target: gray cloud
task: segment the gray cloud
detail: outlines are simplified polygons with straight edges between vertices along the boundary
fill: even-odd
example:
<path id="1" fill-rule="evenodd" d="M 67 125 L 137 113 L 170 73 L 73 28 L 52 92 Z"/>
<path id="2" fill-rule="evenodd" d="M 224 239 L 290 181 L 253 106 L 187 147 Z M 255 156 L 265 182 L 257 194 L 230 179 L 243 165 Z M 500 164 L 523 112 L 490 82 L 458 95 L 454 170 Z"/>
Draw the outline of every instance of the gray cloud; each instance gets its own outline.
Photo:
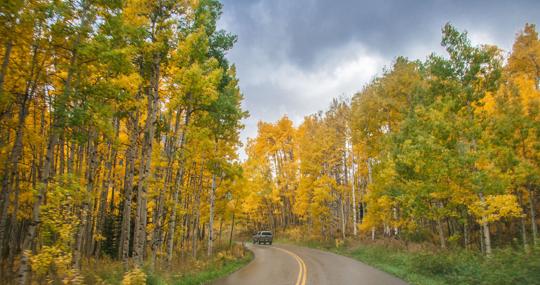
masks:
<path id="1" fill-rule="evenodd" d="M 443 53 L 439 45 L 441 28 L 447 21 L 468 32 L 473 43 L 495 44 L 508 51 L 517 32 L 528 22 L 537 24 L 540 1 L 404 1 L 394 0 L 371 1 L 285 0 L 223 0 L 224 10 L 219 26 L 238 35 L 238 43 L 227 57 L 236 64 L 241 88 L 245 96 L 244 106 L 250 111 L 251 117 L 245 121 L 246 129 L 243 133 L 243 138 L 255 136 L 257 120 L 276 120 L 285 113 L 298 123 L 304 116 L 326 108 L 332 98 L 344 94 L 348 96 L 361 89 L 363 85 L 380 72 L 382 67 L 390 65 L 393 58 L 399 55 L 421 60 L 431 52 Z"/>

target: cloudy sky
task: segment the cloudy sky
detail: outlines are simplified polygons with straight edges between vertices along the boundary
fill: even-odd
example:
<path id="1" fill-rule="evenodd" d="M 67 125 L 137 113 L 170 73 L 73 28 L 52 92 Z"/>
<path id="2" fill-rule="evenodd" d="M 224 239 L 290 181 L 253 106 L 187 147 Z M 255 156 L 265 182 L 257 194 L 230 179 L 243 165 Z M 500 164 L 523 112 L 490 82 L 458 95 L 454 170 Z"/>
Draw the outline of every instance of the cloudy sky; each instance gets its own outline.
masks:
<path id="1" fill-rule="evenodd" d="M 242 134 L 243 140 L 256 135 L 258 121 L 275 121 L 285 114 L 298 124 L 304 116 L 325 109 L 333 97 L 350 96 L 361 89 L 363 85 L 379 74 L 384 66 L 389 66 L 398 54 L 413 59 L 424 59 L 430 52 L 445 53 L 440 47 L 441 28 L 448 21 L 461 30 L 467 30 L 474 44 L 495 44 L 509 52 L 516 34 L 526 22 L 538 24 L 540 20 L 540 1 L 449 1 L 405 1 L 305 0 L 223 0 L 224 7 L 220 27 L 238 35 L 238 42 L 228 56 L 231 61 L 236 64 L 241 89 L 245 97 L 244 107 L 252 115 L 244 122 L 246 127 Z"/>

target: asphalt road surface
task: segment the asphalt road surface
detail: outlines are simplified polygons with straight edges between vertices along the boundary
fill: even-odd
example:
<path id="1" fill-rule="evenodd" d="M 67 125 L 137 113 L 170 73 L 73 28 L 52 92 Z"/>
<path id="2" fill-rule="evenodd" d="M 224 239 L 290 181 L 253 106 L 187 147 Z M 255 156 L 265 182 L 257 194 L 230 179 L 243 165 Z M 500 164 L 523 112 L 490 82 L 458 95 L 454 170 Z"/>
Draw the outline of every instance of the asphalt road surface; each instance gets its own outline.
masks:
<path id="1" fill-rule="evenodd" d="M 245 267 L 227 277 L 214 281 L 212 285 L 333 285 L 339 285 L 343 284 L 350 285 L 356 284 L 363 285 L 403 285 L 408 284 L 393 276 L 350 258 L 314 249 L 288 245 L 253 245 L 247 245 L 255 253 L 255 259 Z"/>

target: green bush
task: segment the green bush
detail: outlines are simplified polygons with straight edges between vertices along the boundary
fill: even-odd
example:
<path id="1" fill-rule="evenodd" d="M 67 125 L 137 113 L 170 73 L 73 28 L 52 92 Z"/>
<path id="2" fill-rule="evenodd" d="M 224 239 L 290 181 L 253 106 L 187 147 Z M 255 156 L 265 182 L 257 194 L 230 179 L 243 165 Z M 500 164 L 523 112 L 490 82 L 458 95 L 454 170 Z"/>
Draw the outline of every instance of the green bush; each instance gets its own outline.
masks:
<path id="1" fill-rule="evenodd" d="M 491 257 L 485 257 L 477 252 L 461 250 L 430 252 L 425 251 L 411 252 L 404 249 L 389 249 L 379 245 L 361 245 L 347 253 L 352 257 L 404 279 L 413 284 L 488 284 L 496 285 L 501 284 L 540 284 L 540 250 L 536 249 L 528 253 L 512 248 L 507 248 L 494 251 Z"/>
<path id="2" fill-rule="evenodd" d="M 455 267 L 454 261 L 450 255 L 444 254 L 421 253 L 412 256 L 411 261 L 411 269 L 422 274 L 429 275 L 446 275 L 450 274 L 454 272 L 456 268 Z"/>

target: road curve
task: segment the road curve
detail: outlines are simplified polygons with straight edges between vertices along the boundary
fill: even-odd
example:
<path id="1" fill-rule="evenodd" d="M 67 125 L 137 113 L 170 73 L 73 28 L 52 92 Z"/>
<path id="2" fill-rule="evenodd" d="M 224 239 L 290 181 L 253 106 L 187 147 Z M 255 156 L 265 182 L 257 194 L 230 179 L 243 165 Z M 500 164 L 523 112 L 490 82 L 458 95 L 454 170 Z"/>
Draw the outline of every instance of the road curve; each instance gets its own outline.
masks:
<path id="1" fill-rule="evenodd" d="M 393 276 L 350 258 L 331 253 L 309 248 L 287 245 L 280 245 L 266 246 L 249 244 L 248 247 L 255 253 L 255 259 L 245 267 L 227 277 L 215 281 L 210 284 L 217 285 L 328 285 L 352 284 L 371 285 L 403 285 L 407 283 Z"/>

